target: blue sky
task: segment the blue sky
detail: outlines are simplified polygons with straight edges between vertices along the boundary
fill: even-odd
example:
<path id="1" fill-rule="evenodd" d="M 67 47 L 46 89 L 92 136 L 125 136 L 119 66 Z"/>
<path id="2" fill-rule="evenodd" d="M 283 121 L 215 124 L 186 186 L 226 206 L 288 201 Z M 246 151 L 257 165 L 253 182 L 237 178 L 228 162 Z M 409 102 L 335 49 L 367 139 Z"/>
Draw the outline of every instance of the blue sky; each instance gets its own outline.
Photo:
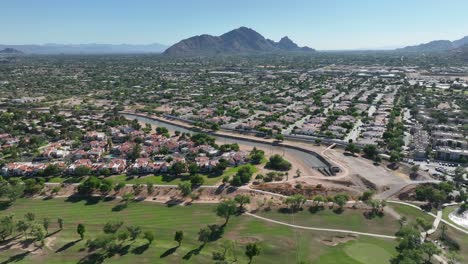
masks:
<path id="1" fill-rule="evenodd" d="M 0 44 L 83 43 L 129 43 L 133 44 L 154 43 L 172 44 L 184 38 L 205 33 L 214 35 L 218 35 L 241 26 L 246 26 L 254 29 L 266 37 L 277 40 L 286 35 L 299 44 L 319 49 L 346 49 L 395 47 L 424 42 L 436 39 L 458 39 L 468 34 L 468 0 L 280 0 L 114 0 L 12 0 L 2 2 L 0 20 Z"/>

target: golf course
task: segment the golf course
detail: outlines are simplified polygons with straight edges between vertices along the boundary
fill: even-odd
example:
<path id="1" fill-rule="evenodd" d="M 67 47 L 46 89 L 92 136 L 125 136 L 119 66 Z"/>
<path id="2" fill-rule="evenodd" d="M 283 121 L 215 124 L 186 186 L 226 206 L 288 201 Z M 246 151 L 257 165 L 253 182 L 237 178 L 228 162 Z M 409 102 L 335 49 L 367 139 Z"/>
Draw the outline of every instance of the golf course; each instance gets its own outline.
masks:
<path id="1" fill-rule="evenodd" d="M 256 242 L 260 247 L 260 254 L 254 257 L 252 263 L 389 263 L 389 259 L 395 254 L 396 241 L 390 238 L 380 238 L 361 235 L 300 229 L 259 219 L 246 214 L 232 217 L 219 238 L 203 245 L 198 240 L 199 229 L 208 225 L 224 223 L 224 219 L 217 216 L 214 210 L 216 205 L 206 204 L 194 204 L 187 206 L 172 206 L 151 202 L 131 202 L 124 210 L 112 210 L 122 201 L 94 197 L 86 199 L 70 198 L 36 199 L 19 199 L 9 207 L 4 206 L 0 211 L 0 216 L 12 215 L 15 220 L 23 219 L 27 213 L 32 213 L 40 223 L 45 216 L 51 221 L 43 247 L 32 247 L 30 241 L 17 235 L 17 240 L 8 240 L 0 244 L 0 263 L 101 263 L 92 257 L 97 253 L 88 249 L 86 242 L 102 233 L 104 225 L 109 221 L 122 221 L 124 225 L 139 226 L 143 232 L 150 231 L 155 235 L 151 244 L 140 236 L 134 240 L 123 240 L 121 250 L 112 256 L 104 259 L 104 263 L 213 263 L 213 252 L 223 252 L 228 247 L 227 260 L 237 259 L 237 263 L 249 263 L 245 253 L 246 244 Z M 317 212 L 311 212 L 307 208 L 295 214 L 286 214 L 273 210 L 267 212 L 259 211 L 256 215 L 307 227 L 334 228 L 353 231 L 363 231 L 392 236 L 399 229 L 397 220 L 389 216 L 366 219 L 359 210 L 347 209 L 340 213 L 327 209 Z M 184 232 L 184 238 L 180 245 L 174 240 L 174 233 L 179 230 Z M 82 240 L 76 231 L 79 223 L 84 224 L 86 231 Z M 63 219 L 63 228 L 59 229 L 58 218 Z"/>

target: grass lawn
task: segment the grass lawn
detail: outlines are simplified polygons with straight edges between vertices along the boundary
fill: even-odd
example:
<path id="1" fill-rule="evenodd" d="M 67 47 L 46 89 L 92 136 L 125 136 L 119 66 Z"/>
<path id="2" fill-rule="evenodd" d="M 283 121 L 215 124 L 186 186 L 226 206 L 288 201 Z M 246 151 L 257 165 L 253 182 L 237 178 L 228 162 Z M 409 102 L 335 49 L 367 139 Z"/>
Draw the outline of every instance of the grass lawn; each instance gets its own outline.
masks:
<path id="1" fill-rule="evenodd" d="M 398 213 L 402 216 L 406 216 L 409 222 L 415 222 L 418 217 L 426 220 L 429 222 L 433 222 L 435 218 L 425 213 L 424 212 L 410 206 L 405 205 L 401 204 L 391 203 L 389 203 L 386 205 L 392 208 Z"/>
<path id="2" fill-rule="evenodd" d="M 301 211 L 293 214 L 285 213 L 280 213 L 274 210 L 265 212 L 263 211 L 256 213 L 260 216 L 297 225 L 313 227 L 319 227 L 337 229 L 344 229 L 353 231 L 375 233 L 387 235 L 394 235 L 399 227 L 397 220 L 390 216 L 376 217 L 369 219 L 364 216 L 362 210 L 346 209 L 340 213 L 338 213 L 326 207 L 322 210 L 312 212 L 305 208 Z"/>
<path id="3" fill-rule="evenodd" d="M 137 239 L 134 243 L 124 242 L 129 245 L 128 251 L 105 260 L 106 263 L 211 263 L 212 252 L 221 250 L 221 245 L 227 241 L 234 242 L 238 263 L 248 263 L 244 253 L 245 245 L 249 242 L 258 242 L 261 248 L 261 253 L 252 263 L 297 263 L 301 261 L 318 264 L 337 263 L 367 263 L 370 258 L 374 264 L 386 263 L 395 252 L 396 241 L 361 236 L 353 240 L 333 246 L 324 244 L 323 241 L 342 234 L 294 229 L 289 227 L 267 222 L 244 215 L 231 218 L 221 239 L 209 243 L 197 254 L 192 254 L 188 261 L 182 258 L 201 245 L 196 238 L 199 229 L 208 224 L 220 224 L 224 221 L 213 213 L 214 205 L 169 206 L 148 202 L 131 203 L 127 208 L 121 211 L 113 211 L 112 208 L 119 204 L 119 201 L 104 201 L 97 198 L 82 200 L 52 199 L 48 200 L 30 199 L 19 199 L 13 206 L 0 211 L 0 216 L 14 214 L 16 219 L 20 219 L 28 212 L 33 212 L 38 220 L 48 216 L 52 221 L 49 232 L 54 234 L 47 238 L 43 254 L 25 254 L 24 250 L 16 248 L 4 249 L 0 255 L 0 262 L 8 260 L 17 263 L 76 263 L 90 253 L 85 250 L 85 241 L 100 234 L 103 226 L 108 220 L 121 220 L 126 224 L 140 226 L 143 231 L 150 230 L 155 233 L 155 241 L 146 249 L 144 239 Z M 173 235 L 176 230 L 184 230 L 184 239 L 181 247 L 174 250 L 176 244 L 173 240 Z M 75 231 L 77 223 L 82 223 L 86 226 L 85 240 L 81 242 Z M 58 228 L 55 219 L 59 217 L 64 218 L 64 230 L 54 233 Z M 317 217 L 307 212 L 312 220 Z M 271 217 L 279 213 L 270 212 Z M 382 229 L 380 233 L 386 233 Z"/>
<path id="4" fill-rule="evenodd" d="M 344 249 L 347 255 L 348 255 L 354 259 L 363 263 L 373 263 L 377 259 L 390 259 L 392 256 L 391 249 L 384 249 L 386 248 L 375 244 L 367 243 L 351 243 L 350 245 L 346 245 Z M 364 251 L 367 254 L 363 254 Z"/>
<path id="5" fill-rule="evenodd" d="M 116 183 L 122 182 L 128 184 L 142 184 L 151 183 L 159 185 L 176 185 L 185 180 L 189 180 L 189 176 L 182 176 L 176 177 L 171 175 L 165 174 L 167 175 L 154 175 L 136 176 L 118 175 L 108 176 L 107 178 L 112 180 Z M 238 171 L 240 166 L 235 167 L 230 167 L 225 170 L 222 175 L 200 174 L 204 179 L 204 185 L 215 185 L 218 183 L 226 176 L 233 177 Z M 65 183 L 63 182 L 76 183 L 83 182 L 86 177 L 76 178 L 78 177 L 52 177 L 47 179 L 47 182 L 54 183 Z M 242 165 L 251 167 L 251 171 L 255 174 L 258 170 L 258 168 L 250 164 Z"/>
<path id="6" fill-rule="evenodd" d="M 66 177 L 58 176 L 56 177 L 52 177 L 46 178 L 46 181 L 50 183 L 79 183 L 83 182 L 86 178 L 87 177 Z"/>
<path id="7" fill-rule="evenodd" d="M 233 176 L 237 173 L 240 167 L 249 167 L 252 173 L 255 174 L 257 171 L 258 173 L 258 168 L 255 166 L 251 164 L 244 164 L 246 165 L 242 165 L 234 167 L 230 167 L 226 169 L 220 177 L 221 179 L 226 176 L 232 177 Z"/>

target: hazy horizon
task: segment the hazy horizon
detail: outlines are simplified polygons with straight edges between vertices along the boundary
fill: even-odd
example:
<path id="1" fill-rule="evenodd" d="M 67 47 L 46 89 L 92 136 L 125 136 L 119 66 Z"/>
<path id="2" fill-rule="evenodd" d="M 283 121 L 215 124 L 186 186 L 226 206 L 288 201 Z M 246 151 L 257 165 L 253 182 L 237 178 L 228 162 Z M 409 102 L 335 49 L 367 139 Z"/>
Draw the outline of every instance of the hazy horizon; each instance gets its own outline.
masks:
<path id="1" fill-rule="evenodd" d="M 169 46 L 183 39 L 202 34 L 219 35 L 241 26 L 252 28 L 267 38 L 277 41 L 283 36 L 287 36 L 301 46 L 307 46 L 320 50 L 341 50 L 390 49 L 442 39 L 455 40 L 464 37 L 468 32 L 459 32 L 463 28 L 468 28 L 468 19 L 463 11 L 468 9 L 468 2 L 460 0 L 452 1 L 448 4 L 433 0 L 427 1 L 417 0 L 408 2 L 403 0 L 389 1 L 344 1 L 340 0 L 324 1 L 309 1 L 293 0 L 288 2 L 259 0 L 252 3 L 246 0 L 231 2 L 221 2 L 212 0 L 196 1 L 149 1 L 143 0 L 131 1 L 95 1 L 85 0 L 76 2 L 49 0 L 39 1 L 19 0 L 1 4 L 3 11 L 0 22 L 5 25 L 2 34 L 1 44 L 9 45 L 46 44 L 126 44 L 137 45 L 160 44 Z"/>

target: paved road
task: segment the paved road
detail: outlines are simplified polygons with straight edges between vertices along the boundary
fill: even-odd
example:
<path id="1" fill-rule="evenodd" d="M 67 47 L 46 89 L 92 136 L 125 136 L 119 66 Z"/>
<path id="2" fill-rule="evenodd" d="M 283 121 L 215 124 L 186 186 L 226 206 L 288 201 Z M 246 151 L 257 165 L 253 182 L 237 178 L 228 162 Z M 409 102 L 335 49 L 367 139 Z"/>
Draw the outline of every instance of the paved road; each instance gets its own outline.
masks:
<path id="1" fill-rule="evenodd" d="M 359 136 L 361 132 L 361 127 L 363 124 L 361 120 L 359 119 L 353 127 L 352 129 L 347 135 L 344 140 L 345 142 L 349 142 L 350 138 L 354 143 L 356 140 Z"/>
<path id="2" fill-rule="evenodd" d="M 360 232 L 353 231 L 349 230 L 335 229 L 322 228 L 312 227 L 300 226 L 278 221 L 253 214 L 247 212 L 246 215 L 259 219 L 269 222 L 287 226 L 300 229 L 310 230 L 321 231 L 330 232 L 343 233 L 360 235 L 367 236 L 382 238 L 392 239 L 396 239 L 396 237 L 394 236 L 383 235 L 379 234 Z"/>
<path id="3" fill-rule="evenodd" d="M 290 135 L 293 131 L 295 126 L 299 127 L 302 127 L 305 122 L 310 119 L 311 115 L 307 115 L 302 118 L 298 120 L 294 123 L 288 126 L 288 128 L 282 131 L 282 134 L 286 135 Z"/>

